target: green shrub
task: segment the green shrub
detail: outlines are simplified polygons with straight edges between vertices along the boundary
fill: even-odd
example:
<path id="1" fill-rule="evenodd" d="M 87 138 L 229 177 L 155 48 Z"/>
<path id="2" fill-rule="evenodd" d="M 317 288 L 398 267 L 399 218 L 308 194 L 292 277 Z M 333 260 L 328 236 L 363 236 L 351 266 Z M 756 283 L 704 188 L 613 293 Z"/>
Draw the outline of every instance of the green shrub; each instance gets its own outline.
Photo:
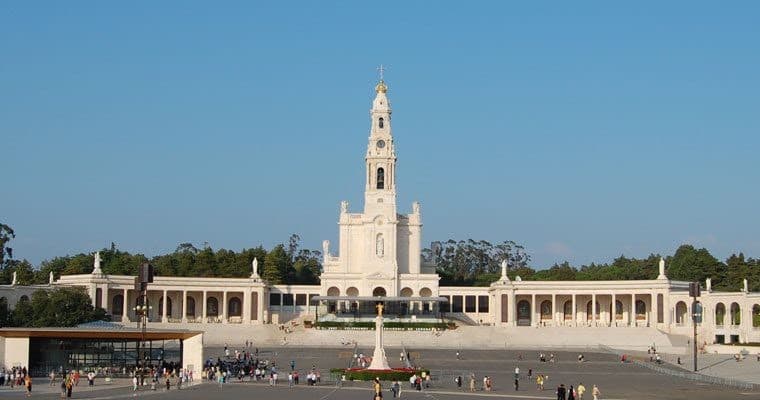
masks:
<path id="1" fill-rule="evenodd" d="M 428 330 L 437 329 L 439 330 L 452 329 L 456 327 L 456 325 L 451 323 L 429 322 L 386 322 L 384 325 L 384 329 L 398 330 Z M 314 325 L 318 328 L 323 329 L 327 328 L 346 329 L 362 329 L 375 330 L 375 323 L 366 321 L 347 322 L 335 321 L 319 321 Z"/>
<path id="2" fill-rule="evenodd" d="M 341 379 L 344 375 L 346 380 L 361 381 L 370 381 L 377 377 L 384 381 L 393 381 L 398 380 L 404 382 L 408 382 L 409 378 L 414 374 L 421 375 L 422 371 L 429 375 L 429 370 L 424 369 L 416 370 L 390 370 L 386 371 L 368 370 L 348 370 L 337 368 L 331 369 L 331 376 L 336 379 Z"/>

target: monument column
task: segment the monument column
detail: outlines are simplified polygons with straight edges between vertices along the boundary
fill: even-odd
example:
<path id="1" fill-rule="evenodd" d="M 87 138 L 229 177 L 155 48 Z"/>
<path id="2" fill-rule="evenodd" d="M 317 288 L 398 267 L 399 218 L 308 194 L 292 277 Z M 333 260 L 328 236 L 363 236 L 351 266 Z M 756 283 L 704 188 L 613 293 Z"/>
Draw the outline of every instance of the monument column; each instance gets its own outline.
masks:
<path id="1" fill-rule="evenodd" d="M 592 316 L 592 325 L 596 327 L 597 318 L 596 320 L 597 312 L 596 297 L 595 293 L 592 293 L 592 306 L 591 310 Z"/>
<path id="2" fill-rule="evenodd" d="M 539 324 L 540 316 L 539 314 L 539 318 L 536 318 L 536 311 L 537 307 L 536 302 L 536 296 L 534 292 L 531 296 L 531 326 L 538 326 Z"/>

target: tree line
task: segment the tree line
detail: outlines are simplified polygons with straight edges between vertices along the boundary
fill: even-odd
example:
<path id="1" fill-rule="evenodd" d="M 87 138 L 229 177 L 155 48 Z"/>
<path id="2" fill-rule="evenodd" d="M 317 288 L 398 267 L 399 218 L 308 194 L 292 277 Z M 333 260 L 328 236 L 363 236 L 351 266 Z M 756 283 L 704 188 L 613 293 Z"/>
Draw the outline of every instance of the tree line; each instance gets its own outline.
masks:
<path id="1" fill-rule="evenodd" d="M 608 263 L 574 266 L 567 262 L 555 264 L 545 269 L 537 270 L 530 266 L 530 256 L 522 246 L 512 241 L 505 241 L 494 244 L 484 240 L 450 240 L 434 243 L 421 251 L 423 260 L 436 263 L 441 285 L 486 286 L 500 278 L 500 262 L 508 260 L 509 267 L 508 274 L 511 280 L 518 276 L 525 280 L 647 280 L 657 278 L 659 258 L 665 258 L 668 278 L 676 280 L 704 282 L 710 276 L 714 289 L 732 291 L 741 289 L 743 279 L 747 278 L 750 290 L 760 291 L 760 259 L 733 254 L 724 261 L 719 260 L 706 249 L 685 245 L 680 246 L 673 255 L 651 254 L 644 258 L 630 258 L 623 255 Z M 292 234 L 286 243 L 279 244 L 268 250 L 260 246 L 236 251 L 224 249 L 214 250 L 208 245 L 197 247 L 190 243 L 182 243 L 173 252 L 149 258 L 142 254 L 133 254 L 120 250 L 114 245 L 101 250 L 102 269 L 105 274 L 136 275 L 138 265 L 151 261 L 158 276 L 219 277 L 249 277 L 252 271 L 251 262 L 257 257 L 259 265 L 259 274 L 270 284 L 318 284 L 322 268 L 320 251 L 302 248 L 299 235 Z M 28 261 L 14 259 L 12 250 L 8 245 L 16 235 L 8 225 L 0 224 L 0 283 L 7 284 L 12 281 L 12 273 L 16 271 L 19 284 L 46 284 L 51 271 L 56 278 L 66 274 L 85 274 L 93 271 L 93 254 L 83 253 L 58 257 L 41 262 L 36 269 Z"/>

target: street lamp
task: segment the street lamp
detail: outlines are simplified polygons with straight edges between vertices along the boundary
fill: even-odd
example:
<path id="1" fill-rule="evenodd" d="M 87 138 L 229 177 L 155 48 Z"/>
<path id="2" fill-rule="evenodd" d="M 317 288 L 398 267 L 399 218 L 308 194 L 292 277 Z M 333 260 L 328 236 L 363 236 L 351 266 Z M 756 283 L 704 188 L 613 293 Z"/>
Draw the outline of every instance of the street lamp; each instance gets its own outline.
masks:
<path id="1" fill-rule="evenodd" d="M 147 298 L 147 291 L 148 283 L 153 283 L 153 266 L 147 262 L 139 266 L 138 276 L 135 279 L 135 287 L 139 292 L 139 298 L 136 306 L 134 307 L 135 315 L 140 317 L 141 339 L 137 349 L 137 353 L 139 360 L 137 365 L 140 370 L 140 375 L 142 376 L 145 366 L 144 361 L 145 335 L 146 337 L 147 322 L 149 313 L 152 308 L 148 305 Z"/>

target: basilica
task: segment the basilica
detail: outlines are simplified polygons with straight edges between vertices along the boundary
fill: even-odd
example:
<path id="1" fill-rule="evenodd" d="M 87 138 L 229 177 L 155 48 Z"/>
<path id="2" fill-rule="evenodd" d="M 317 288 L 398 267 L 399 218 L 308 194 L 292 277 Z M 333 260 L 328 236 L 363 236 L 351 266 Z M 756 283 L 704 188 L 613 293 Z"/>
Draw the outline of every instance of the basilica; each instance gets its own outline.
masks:
<path id="1" fill-rule="evenodd" d="M 157 276 L 148 288 L 149 320 L 161 327 L 199 330 L 213 332 L 232 325 L 251 326 L 299 321 L 352 321 L 370 318 L 378 301 L 385 303 L 388 318 L 403 321 L 452 321 L 457 324 L 508 327 L 569 327 L 648 327 L 672 334 L 690 335 L 695 323 L 701 336 L 713 343 L 737 343 L 760 342 L 760 293 L 749 293 L 746 283 L 734 292 L 713 292 L 709 279 L 702 283 L 703 291 L 695 304 L 688 292 L 689 283 L 669 280 L 665 263 L 660 261 L 658 278 L 651 280 L 619 281 L 526 281 L 507 278 L 508 265 L 503 264 L 501 278 L 486 287 L 440 287 L 434 264 L 422 260 L 422 206 L 416 202 L 401 210 L 397 204 L 397 171 L 396 145 L 393 134 L 392 111 L 386 83 L 381 79 L 374 89 L 365 162 L 363 209 L 353 208 L 345 201 L 340 204 L 338 244 L 323 242 L 323 269 L 319 285 L 271 285 L 261 280 L 256 259 L 249 278 L 214 278 Z M 139 294 L 135 287 L 135 277 L 103 274 L 97 255 L 92 274 L 62 276 L 48 285 L 24 286 L 13 284 L 0 287 L 0 294 L 11 306 L 34 291 L 61 286 L 81 286 L 88 291 L 94 305 L 105 308 L 116 323 L 131 324 L 138 320 L 134 310 Z"/>

